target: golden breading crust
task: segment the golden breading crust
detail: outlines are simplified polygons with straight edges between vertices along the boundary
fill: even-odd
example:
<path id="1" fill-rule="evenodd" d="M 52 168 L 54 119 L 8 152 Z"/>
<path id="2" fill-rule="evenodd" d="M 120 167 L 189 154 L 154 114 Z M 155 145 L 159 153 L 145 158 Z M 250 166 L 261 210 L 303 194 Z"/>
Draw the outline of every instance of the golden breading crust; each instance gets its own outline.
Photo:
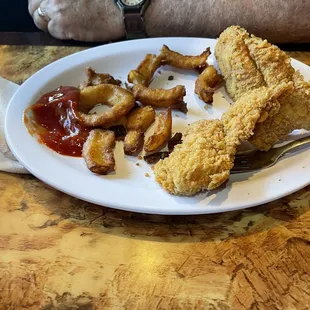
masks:
<path id="1" fill-rule="evenodd" d="M 290 62 L 288 55 L 277 47 L 260 38 L 248 34 L 246 30 L 236 26 L 228 27 L 221 35 L 217 44 L 215 54 L 217 58 L 219 66 L 226 81 L 226 86 L 229 93 L 234 98 L 246 93 L 250 89 L 258 88 L 257 77 L 258 71 L 263 79 L 263 84 L 269 87 L 275 86 L 282 82 L 286 82 L 293 81 L 295 90 L 287 96 L 279 98 L 279 103 L 275 102 L 270 104 L 275 108 L 268 113 L 267 119 L 263 119 L 255 128 L 254 135 L 249 141 L 258 149 L 266 151 L 273 147 L 276 142 L 284 137 L 295 129 L 310 129 L 310 121 L 308 114 L 310 104 L 309 93 L 310 84 L 304 81 L 300 73 L 296 73 Z M 248 74 L 246 81 L 241 78 Z M 255 69 L 249 65 L 251 63 L 257 68 Z"/>
<path id="2" fill-rule="evenodd" d="M 156 177 L 156 181 L 166 190 L 170 193 L 177 195 L 191 196 L 203 190 L 211 190 L 219 186 L 227 180 L 229 176 L 229 171 L 233 166 L 233 162 L 235 150 L 225 143 L 225 135 L 222 123 L 218 120 L 201 120 L 190 125 L 184 134 L 183 139 L 183 143 L 176 146 L 174 150 L 168 158 L 159 161 L 155 166 L 154 172 Z"/>
<path id="3" fill-rule="evenodd" d="M 291 94 L 284 98 L 279 100 L 281 104 L 279 112 L 274 116 L 268 119 L 263 123 L 256 126 L 253 137 L 249 141 L 259 149 L 267 151 L 279 140 L 283 138 L 294 130 L 297 129 L 301 129 L 310 130 L 310 83 L 305 81 L 300 73 L 296 71 L 293 77 L 293 81 L 295 89 Z"/>
<path id="4" fill-rule="evenodd" d="M 155 166 L 154 172 L 157 181 L 164 189 L 173 194 L 189 196 L 197 193 L 203 190 L 211 190 L 217 188 L 228 179 L 230 170 L 233 166 L 234 156 L 236 151 L 236 147 L 240 144 L 242 140 L 247 140 L 253 133 L 256 124 L 264 118 L 268 117 L 268 113 L 274 109 L 272 102 L 277 102 L 276 99 L 280 96 L 288 93 L 294 89 L 292 83 L 289 84 L 283 83 L 280 86 L 269 88 L 263 87 L 251 91 L 241 98 L 223 115 L 222 120 L 204 120 L 196 122 L 190 125 L 185 132 L 182 144 L 177 145 L 169 157 L 159 161 Z"/>
<path id="5" fill-rule="evenodd" d="M 292 80 L 293 75 L 295 71 L 291 65 L 291 61 L 289 56 L 285 52 L 281 50 L 276 46 L 271 44 L 266 41 L 251 34 L 251 38 L 244 28 L 243 31 L 248 35 L 244 37 L 244 41 L 249 51 L 250 56 L 254 61 L 259 71 L 260 71 L 267 86 L 275 86 L 282 82 L 288 82 Z"/>
<path id="6" fill-rule="evenodd" d="M 259 70 L 257 68 L 255 63 L 250 56 L 248 48 L 244 41 L 248 36 L 247 32 L 238 26 L 231 26 L 221 33 L 215 48 L 215 54 L 219 68 L 225 80 L 227 91 L 234 101 L 241 97 L 245 93 L 248 91 L 265 85 L 263 77 Z"/>
<path id="7" fill-rule="evenodd" d="M 231 106 L 221 117 L 225 131 L 231 143 L 239 144 L 243 140 L 247 140 L 254 134 L 254 130 L 259 124 L 263 125 L 265 120 L 268 119 L 269 114 L 280 108 L 280 104 L 277 98 L 287 96 L 294 90 L 293 83 L 282 83 L 278 86 L 274 87 L 261 87 L 248 92 Z"/>
<path id="8" fill-rule="evenodd" d="M 295 89 L 290 95 L 279 99 L 280 103 L 280 109 L 274 116 L 270 117 L 263 123 L 258 125 L 254 131 L 254 135 L 250 141 L 258 149 L 267 151 L 271 148 L 280 140 L 295 129 L 310 129 L 310 119 L 309 115 L 310 109 L 310 83 L 305 81 L 300 73 L 295 71 L 290 62 L 290 59 L 287 54 L 274 45 L 252 35 L 251 37 L 245 40 L 251 55 L 262 74 L 267 85 L 272 87 L 282 81 L 293 81 Z"/>

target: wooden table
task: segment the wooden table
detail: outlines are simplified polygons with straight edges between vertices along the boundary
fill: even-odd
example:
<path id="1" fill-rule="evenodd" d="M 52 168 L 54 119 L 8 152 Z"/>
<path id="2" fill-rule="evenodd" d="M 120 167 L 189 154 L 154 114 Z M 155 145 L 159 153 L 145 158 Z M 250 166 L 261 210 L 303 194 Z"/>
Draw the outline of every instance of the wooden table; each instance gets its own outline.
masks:
<path id="1" fill-rule="evenodd" d="M 222 214 L 199 216 L 166 216 L 148 215 L 119 211 L 90 204 L 58 192 L 31 176 L 0 173 L 0 309 L 197 309 L 310 309 L 310 186 L 283 199 L 258 207 Z M 40 68 L 57 59 L 85 48 L 81 47 L 0 46 L 0 75 L 17 83 L 21 83 Z M 296 52 L 288 54 L 310 65 L 310 52 Z"/>

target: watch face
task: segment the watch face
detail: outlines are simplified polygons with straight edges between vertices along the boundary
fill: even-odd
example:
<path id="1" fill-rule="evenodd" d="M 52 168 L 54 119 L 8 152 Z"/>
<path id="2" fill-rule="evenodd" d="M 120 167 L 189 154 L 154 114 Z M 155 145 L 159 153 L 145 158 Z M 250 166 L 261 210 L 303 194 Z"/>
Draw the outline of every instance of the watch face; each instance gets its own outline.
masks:
<path id="1" fill-rule="evenodd" d="M 121 0 L 124 5 L 131 6 L 135 6 L 140 4 L 144 1 L 142 0 Z"/>

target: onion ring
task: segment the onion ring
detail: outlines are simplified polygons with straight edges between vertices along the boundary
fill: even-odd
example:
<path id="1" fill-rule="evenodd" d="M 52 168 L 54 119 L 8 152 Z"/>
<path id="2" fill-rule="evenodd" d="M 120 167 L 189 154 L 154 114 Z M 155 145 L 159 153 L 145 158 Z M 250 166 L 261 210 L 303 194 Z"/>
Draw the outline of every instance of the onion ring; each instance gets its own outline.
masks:
<path id="1" fill-rule="evenodd" d="M 80 91 L 80 105 L 78 115 L 79 120 L 86 126 L 94 127 L 99 126 L 109 126 L 113 125 L 118 121 L 122 119 L 135 105 L 135 99 L 132 93 L 116 85 L 108 84 L 102 84 L 95 86 L 90 86 L 85 88 Z M 111 107 L 111 110 L 98 114 L 88 114 L 81 111 L 90 111 L 96 104 L 104 104 Z"/>

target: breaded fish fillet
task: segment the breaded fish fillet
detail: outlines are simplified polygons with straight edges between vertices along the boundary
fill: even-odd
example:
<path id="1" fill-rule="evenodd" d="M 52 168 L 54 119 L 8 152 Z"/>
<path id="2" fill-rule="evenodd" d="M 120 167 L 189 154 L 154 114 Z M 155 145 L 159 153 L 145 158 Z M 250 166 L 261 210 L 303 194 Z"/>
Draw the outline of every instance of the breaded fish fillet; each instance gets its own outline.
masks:
<path id="1" fill-rule="evenodd" d="M 256 126 L 263 125 L 265 121 L 269 118 L 269 114 L 280 108 L 280 98 L 284 98 L 293 92 L 294 88 L 292 82 L 287 83 L 283 82 L 277 86 L 271 87 L 261 87 L 248 92 L 238 100 L 223 114 L 221 119 L 223 123 L 226 134 L 231 144 L 239 145 L 242 140 L 248 140 L 254 133 L 256 129 Z"/>
<path id="2" fill-rule="evenodd" d="M 281 139 L 296 129 L 303 129 L 310 130 L 310 83 L 305 81 L 303 77 L 299 72 L 295 72 L 294 68 L 291 66 L 290 59 L 285 52 L 281 51 L 278 47 L 252 35 L 251 37 L 245 40 L 250 52 L 252 58 L 261 72 L 267 85 L 272 87 L 282 81 L 286 82 L 293 81 L 295 90 L 290 95 L 280 99 L 280 109 L 274 116 L 270 117 L 263 123 L 258 125 L 255 130 L 254 135 L 249 141 L 258 149 L 267 151 Z"/>
<path id="3" fill-rule="evenodd" d="M 203 190 L 211 190 L 217 188 L 229 178 L 229 172 L 233 165 L 236 148 L 243 140 L 247 140 L 253 133 L 256 123 L 266 116 L 273 107 L 270 103 L 280 96 L 293 90 L 292 83 L 288 84 L 282 83 L 280 86 L 271 88 L 264 87 L 248 92 L 245 96 L 240 98 L 223 116 L 222 121 L 218 120 L 202 120 L 194 123 L 189 126 L 183 136 L 183 143 L 176 146 L 174 150 L 169 157 L 159 161 L 155 166 L 154 172 L 157 182 L 166 190 L 172 194 L 190 196 L 195 194 Z"/>
<path id="4" fill-rule="evenodd" d="M 229 176 L 229 172 L 233 165 L 235 149 L 227 144 L 223 126 L 220 120 L 201 120 L 190 125 L 183 135 L 183 143 L 176 146 L 174 150 L 168 158 L 159 161 L 155 166 L 154 172 L 156 177 L 156 181 L 166 190 L 170 193 L 177 195 L 183 195 L 190 196 L 207 189 L 211 190 L 219 186 L 227 180 Z"/>
<path id="5" fill-rule="evenodd" d="M 310 83 L 305 81 L 300 73 L 297 70 L 293 76 L 293 81 L 295 90 L 288 96 L 283 99 L 279 99 L 281 104 L 279 112 L 274 116 L 268 119 L 264 122 L 256 126 L 253 137 L 249 141 L 259 149 L 267 151 L 279 140 L 283 138 L 294 130 L 297 129 L 301 129 L 310 130 Z"/>
<path id="6" fill-rule="evenodd" d="M 264 40 L 248 34 L 246 30 L 238 26 L 233 26 L 228 28 L 221 34 L 216 47 L 215 52 L 220 69 L 226 81 L 226 86 L 229 93 L 233 98 L 239 97 L 249 91 L 249 89 L 256 89 L 260 84 L 270 87 L 275 86 L 282 82 L 286 82 L 293 81 L 295 89 L 289 96 L 280 98 L 280 104 L 273 102 L 274 109 L 268 115 L 268 117 L 255 128 L 254 135 L 249 141 L 260 150 L 268 150 L 279 140 L 283 138 L 294 129 L 307 129 L 310 127 L 308 114 L 304 111 L 309 111 L 309 83 L 304 81 L 301 75 L 294 70 L 286 53 L 282 51 L 277 47 Z M 257 77 L 259 74 L 263 79 L 258 83 Z M 249 75 L 247 80 L 240 78 Z M 248 65 L 252 62 L 253 66 Z"/>
<path id="7" fill-rule="evenodd" d="M 269 86 L 275 86 L 282 82 L 287 82 L 292 81 L 293 75 L 295 71 L 291 64 L 291 59 L 285 52 L 281 50 L 276 46 L 271 44 L 265 40 L 264 40 L 253 35 L 249 36 L 245 29 L 239 30 L 247 34 L 244 37 L 244 41 L 249 51 L 250 56 L 253 60 L 257 68 L 262 75 L 266 85 Z"/>
<path id="8" fill-rule="evenodd" d="M 217 42 L 215 49 L 215 54 L 219 68 L 225 80 L 227 91 L 233 100 L 235 101 L 248 91 L 266 85 L 261 73 L 257 68 L 255 63 L 251 57 L 247 46 L 244 41 L 245 39 L 249 37 L 248 33 L 238 26 L 231 26 L 222 32 Z"/>

